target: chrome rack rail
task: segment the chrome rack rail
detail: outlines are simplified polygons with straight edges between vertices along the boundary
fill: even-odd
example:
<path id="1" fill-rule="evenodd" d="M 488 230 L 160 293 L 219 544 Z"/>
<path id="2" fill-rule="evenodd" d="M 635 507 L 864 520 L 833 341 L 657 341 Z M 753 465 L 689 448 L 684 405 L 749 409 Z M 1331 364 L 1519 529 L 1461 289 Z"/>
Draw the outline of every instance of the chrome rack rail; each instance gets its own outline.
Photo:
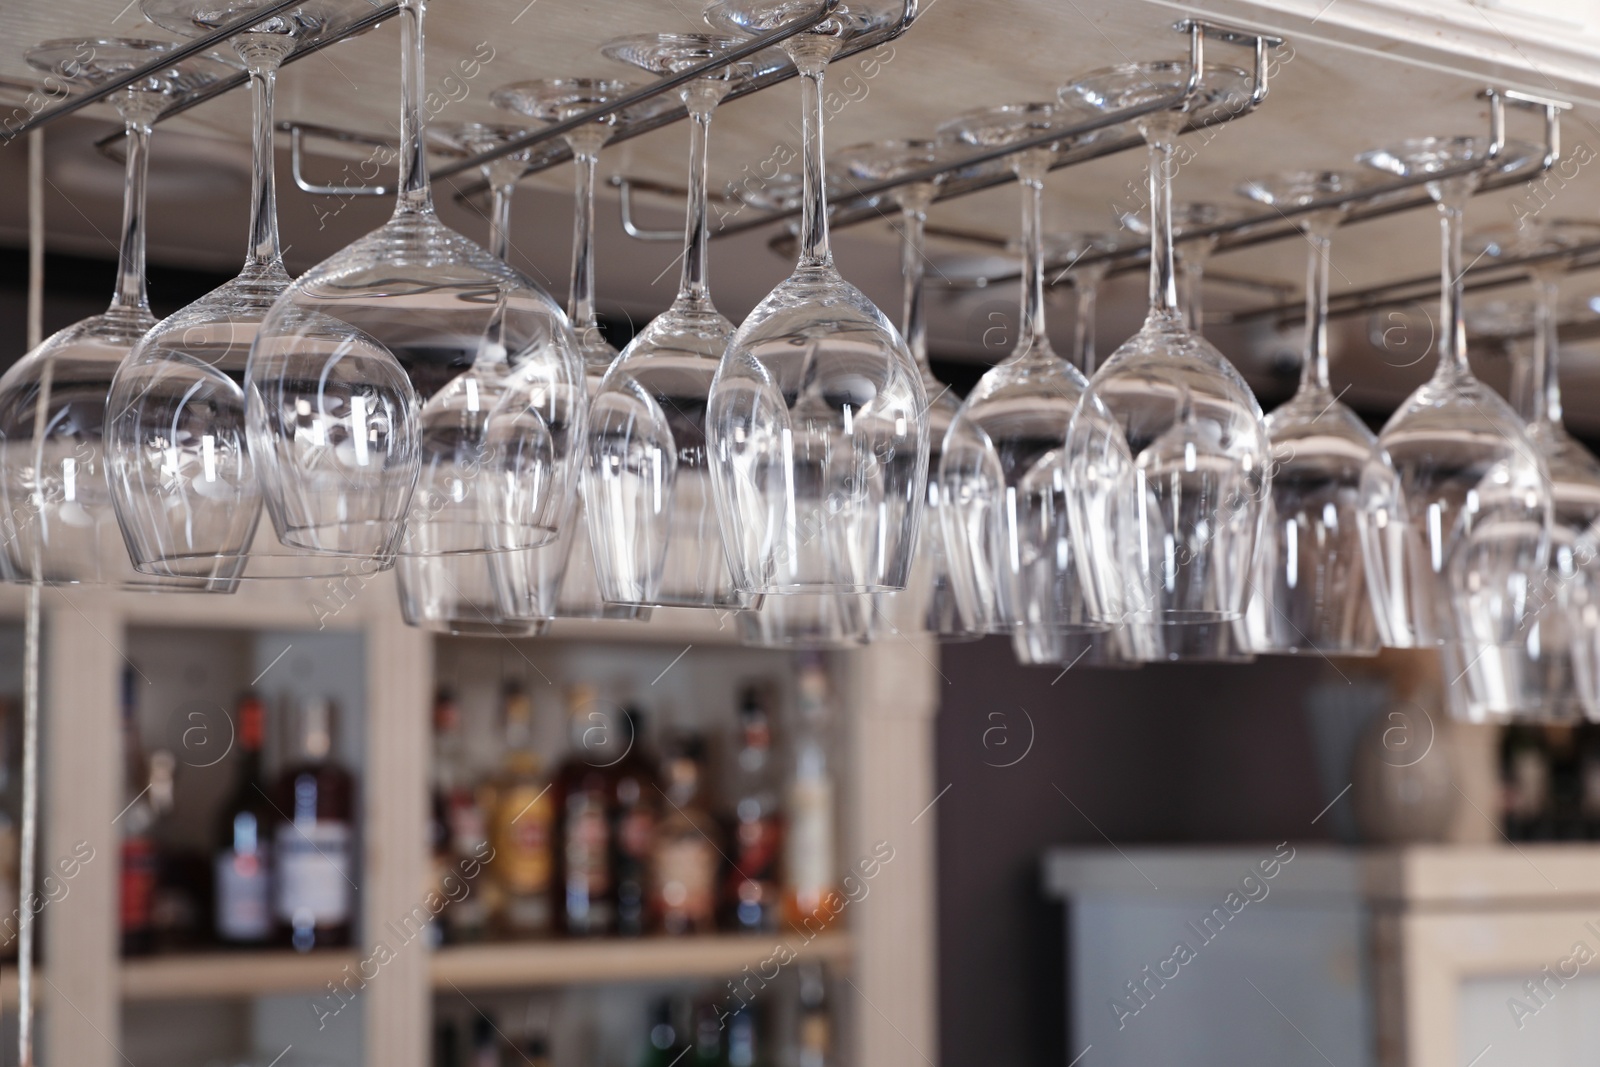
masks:
<path id="1" fill-rule="evenodd" d="M 73 95 L 57 105 L 39 112 L 14 128 L 0 128 L 0 141 L 8 142 L 35 128 L 40 127 L 106 98 L 180 61 L 202 53 L 300 4 L 304 0 L 279 0 L 210 32 L 182 43 L 150 62 L 139 66 L 103 84 Z M 248 76 L 242 73 L 194 95 L 193 104 L 244 83 Z M 375 20 L 370 16 L 353 25 L 364 28 L 392 15 L 397 8 L 392 7 Z M 360 30 L 351 28 L 325 38 L 326 44 Z M 167 110 L 172 113 L 193 105 L 188 99 Z M 310 52 L 320 45 L 309 45 L 284 61 Z"/>
<path id="2" fill-rule="evenodd" d="M 430 174 L 436 181 L 478 168 L 501 157 L 559 137 L 596 120 L 626 110 L 821 24 L 836 10 L 841 0 L 823 0 L 818 10 L 758 36 L 717 57 L 680 72 L 664 76 L 615 101 L 539 129 L 487 152 L 455 161 Z M 833 58 L 835 62 L 900 37 L 918 17 L 918 0 L 904 0 L 900 18 L 886 27 L 852 41 Z M 606 143 L 611 145 L 679 121 L 688 113 L 680 106 L 620 127 Z M 797 71 L 790 65 L 735 87 L 724 100 L 736 99 L 797 76 Z M 528 174 L 557 165 L 571 156 L 565 150 L 529 165 Z"/>
<path id="3" fill-rule="evenodd" d="M 331 45 L 358 35 L 385 22 L 399 12 L 399 3 L 390 3 L 347 25 L 335 32 L 318 38 L 298 47 L 281 61 L 280 68 L 298 61 Z M 248 73 L 242 71 L 202 90 L 189 94 L 161 112 L 151 124 L 158 124 L 225 93 L 248 83 Z M 100 153 L 121 163 L 123 156 L 116 150 L 124 145 L 125 137 L 120 129 L 97 140 L 93 145 Z M 256 18 L 251 25 L 259 25 L 262 19 Z M 279 129 L 287 128 L 287 124 L 279 123 Z"/>
<path id="4" fill-rule="evenodd" d="M 1223 123 L 1253 112 L 1268 94 L 1268 53 L 1285 43 L 1279 37 L 1195 19 L 1184 19 L 1174 24 L 1173 29 L 1189 34 L 1189 71 L 1185 86 L 1178 92 L 1067 128 L 1004 146 L 982 150 L 961 159 L 856 188 L 847 199 L 830 208 L 829 225 L 837 228 L 880 216 L 873 205 L 880 195 L 902 185 L 935 181 L 944 176 L 979 167 L 1030 148 L 1041 147 L 1072 140 L 1158 112 L 1184 107 L 1199 87 L 1208 35 L 1221 42 L 1249 46 L 1254 52 L 1252 91 L 1244 106 L 1235 112 L 1210 116 L 1205 122 L 1188 124 L 1187 130 Z M 1139 137 L 1128 137 L 1089 143 L 1060 154 L 1050 169 L 1068 166 L 1124 150 L 1143 142 Z M 937 203 L 1015 180 L 1010 170 L 943 183 L 934 197 Z M 797 206 L 718 228 L 711 236 L 720 237 L 745 232 L 798 216 L 801 209 Z"/>
<path id="5" fill-rule="evenodd" d="M 1559 262 L 1567 274 L 1600 268 L 1600 241 L 1546 252 L 1506 257 L 1468 268 L 1463 275 L 1463 289 L 1468 292 L 1488 291 L 1527 282 L 1528 268 L 1544 263 Z M 1337 294 L 1329 302 L 1329 317 L 1343 317 L 1396 307 L 1438 297 L 1441 278 L 1436 272 Z M 1217 323 L 1238 322 L 1273 317 L 1284 323 L 1299 321 L 1304 307 L 1297 312 L 1288 303 L 1215 315 Z"/>
<path id="6" fill-rule="evenodd" d="M 1560 157 L 1560 115 L 1572 104 L 1516 91 L 1488 87 L 1478 97 L 1489 101 L 1489 149 L 1483 160 L 1362 188 L 1351 192 L 1206 227 L 1195 227 L 1174 235 L 1177 243 L 1217 237 L 1216 252 L 1240 249 L 1300 235 L 1297 217 L 1329 209 L 1350 207 L 1344 224 L 1379 218 L 1433 204 L 1424 187 L 1430 183 L 1481 172 L 1485 177 L 1475 189 L 1475 195 L 1528 181 L 1549 170 Z M 1500 174 L 1493 174 L 1506 147 L 1506 105 L 1544 112 L 1544 145 L 1536 166 Z M 1142 246 L 1088 253 L 1072 263 L 1046 264 L 1049 271 L 1064 272 L 1066 267 L 1111 261 L 1113 274 L 1139 268 L 1148 262 L 1148 246 Z M 1208 319 L 1216 323 L 1273 315 L 1280 309 L 1273 307 L 1233 313 L 1208 314 Z M 1020 271 L 950 284 L 952 288 L 979 288 L 1020 278 Z M 1282 307 L 1284 315 L 1299 315 L 1304 308 Z M 1060 274 L 1046 284 L 1062 284 Z"/>

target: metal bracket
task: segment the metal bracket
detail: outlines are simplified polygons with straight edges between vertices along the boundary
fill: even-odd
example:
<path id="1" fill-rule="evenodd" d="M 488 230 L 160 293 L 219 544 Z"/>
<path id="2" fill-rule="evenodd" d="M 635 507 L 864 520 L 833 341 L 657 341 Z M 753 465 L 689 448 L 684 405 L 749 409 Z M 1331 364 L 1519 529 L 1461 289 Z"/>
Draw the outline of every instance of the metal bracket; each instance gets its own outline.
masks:
<path id="1" fill-rule="evenodd" d="M 343 143 L 363 144 L 389 152 L 394 158 L 398 158 L 398 148 L 383 139 L 362 134 L 288 120 L 277 127 L 289 131 L 291 147 L 291 172 L 295 185 L 305 193 L 346 198 L 354 196 L 388 196 L 393 194 L 394 187 L 379 185 L 348 186 L 318 184 L 310 181 L 303 175 L 304 138 L 309 135 Z"/>
<path id="2" fill-rule="evenodd" d="M 1209 116 L 1186 127 L 1190 130 L 1227 122 L 1253 111 L 1267 95 L 1267 49 L 1281 45 L 1282 39 L 1238 28 L 1197 20 L 1185 20 L 1174 27 L 1190 35 L 1189 74 L 1182 89 L 1167 96 L 1075 125 L 1003 146 L 981 150 L 969 156 L 856 188 L 848 198 L 830 205 L 830 226 L 838 228 L 878 217 L 874 204 L 884 193 L 910 183 L 936 183 L 939 187 L 934 202 L 941 202 L 1013 181 L 1015 176 L 1007 171 L 963 181 L 940 181 L 947 176 L 1036 147 L 1044 147 L 1129 122 L 1160 111 L 1188 109 L 1200 84 L 1204 61 L 1204 43 L 1208 34 L 1228 43 L 1256 43 L 1253 90 L 1248 104 L 1236 113 Z M 1060 153 L 1051 170 L 1122 151 L 1143 143 L 1138 136 L 1090 143 L 1082 148 Z M 721 237 L 744 232 L 799 216 L 799 206 L 721 227 L 712 236 Z"/>

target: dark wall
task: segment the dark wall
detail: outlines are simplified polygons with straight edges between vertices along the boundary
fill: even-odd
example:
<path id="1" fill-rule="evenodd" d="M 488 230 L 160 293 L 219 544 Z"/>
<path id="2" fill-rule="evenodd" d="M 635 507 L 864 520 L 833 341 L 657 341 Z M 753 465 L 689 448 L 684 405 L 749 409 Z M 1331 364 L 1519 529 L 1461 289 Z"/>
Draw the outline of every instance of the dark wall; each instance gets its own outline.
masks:
<path id="1" fill-rule="evenodd" d="M 947 679 L 938 723 L 937 788 L 951 787 L 938 802 L 941 1059 L 946 1064 L 1066 1066 L 1063 908 L 1039 893 L 1038 858 L 1048 847 L 1067 844 L 1092 846 L 1308 839 L 1307 826 L 1326 803 L 1314 762 L 1304 697 L 1312 687 L 1335 676 L 1324 662 L 1267 657 L 1243 666 L 1149 666 L 1133 671 L 1019 667 L 1005 639 L 944 646 L 940 668 Z"/>

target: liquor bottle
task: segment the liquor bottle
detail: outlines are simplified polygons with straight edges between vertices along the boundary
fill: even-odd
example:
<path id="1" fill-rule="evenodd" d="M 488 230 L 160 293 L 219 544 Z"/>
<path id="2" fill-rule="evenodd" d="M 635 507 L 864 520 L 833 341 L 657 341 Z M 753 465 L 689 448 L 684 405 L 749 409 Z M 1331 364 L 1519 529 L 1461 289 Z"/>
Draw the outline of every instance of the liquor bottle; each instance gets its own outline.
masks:
<path id="1" fill-rule="evenodd" d="M 658 1001 L 652 1012 L 652 1022 L 647 1036 L 648 1042 L 640 1067 L 673 1067 L 691 1049 L 682 1028 L 675 1019 L 675 1015 L 686 1015 L 693 1009 L 687 1004 L 683 1004 L 681 1013 L 676 1010 L 678 1001 L 669 997 Z"/>
<path id="2" fill-rule="evenodd" d="M 615 929 L 614 890 L 615 881 L 612 862 L 610 808 L 614 790 L 610 732 L 614 726 L 597 706 L 594 688 L 578 684 L 568 692 L 568 708 L 571 750 L 556 776 L 557 874 L 555 892 L 556 909 L 562 930 L 570 936 L 594 936 L 608 934 Z"/>
<path id="3" fill-rule="evenodd" d="M 236 713 L 236 741 L 241 754 L 237 784 L 222 809 L 214 865 L 215 908 L 214 921 L 216 935 L 222 942 L 237 945 L 265 944 L 272 936 L 270 827 L 276 822 L 263 772 L 262 753 L 265 734 L 265 705 L 259 697 L 249 692 L 240 699 Z"/>
<path id="4" fill-rule="evenodd" d="M 435 750 L 433 764 L 434 788 L 434 888 L 449 901 L 438 926 L 445 938 L 454 943 L 481 941 L 487 936 L 496 893 L 491 888 L 493 880 L 484 867 L 474 865 L 489 855 L 491 791 L 476 781 L 459 706 L 451 690 L 440 689 L 434 707 Z M 469 871 L 477 871 L 473 880 L 465 878 Z"/>
<path id="5" fill-rule="evenodd" d="M 664 767 L 666 804 L 657 831 L 651 873 L 650 902 L 655 928 L 669 935 L 709 933 L 715 930 L 717 877 L 720 854 L 718 827 L 705 809 L 701 798 L 705 749 L 701 737 L 686 734 L 673 745 Z"/>
<path id="6" fill-rule="evenodd" d="M 798 975 L 800 1009 L 798 1023 L 796 1067 L 826 1067 L 831 1058 L 832 1024 L 826 997 L 825 974 L 822 965 L 814 962 L 800 964 Z"/>
<path id="7" fill-rule="evenodd" d="M 17 953 L 16 927 L 19 914 L 20 815 L 20 767 L 14 768 L 13 763 L 18 751 L 14 731 L 18 718 L 16 706 L 10 700 L 0 701 L 0 960 L 14 959 Z"/>
<path id="8" fill-rule="evenodd" d="M 434 1053 L 432 1067 L 460 1067 L 461 1063 L 457 1022 L 448 1018 L 436 1023 L 434 1034 Z"/>
<path id="9" fill-rule="evenodd" d="M 787 797 L 787 830 L 784 870 L 784 908 L 786 919 L 797 927 L 810 922 L 809 930 L 815 931 L 830 922 L 833 914 L 822 908 L 824 898 L 836 888 L 833 785 L 828 768 L 826 733 L 828 714 L 828 682 L 820 657 L 812 655 L 802 658 L 797 677 L 798 702 L 794 738 L 794 764 Z"/>
<path id="10" fill-rule="evenodd" d="M 355 783 L 351 775 L 332 758 L 335 708 L 326 698 L 312 698 L 299 703 L 293 753 L 276 786 L 275 805 L 280 815 L 274 837 L 273 854 L 276 870 L 274 913 L 280 936 L 299 951 L 351 943 L 356 871 L 354 832 Z"/>
<path id="11" fill-rule="evenodd" d="M 1578 743 L 1581 784 L 1581 803 L 1583 822 L 1583 837 L 1592 840 L 1600 837 L 1600 724 L 1585 721 L 1578 726 L 1579 738 Z"/>
<path id="12" fill-rule="evenodd" d="M 726 926 L 748 932 L 775 930 L 781 906 L 782 890 L 779 871 L 782 854 L 783 825 L 779 809 L 770 717 L 757 689 L 746 689 L 739 709 L 738 740 L 728 793 L 731 809 L 724 818 L 730 829 L 730 862 L 722 894 Z"/>
<path id="13" fill-rule="evenodd" d="M 1582 782 L 1576 725 L 1569 723 L 1545 723 L 1542 728 L 1549 772 L 1549 807 L 1545 836 L 1551 839 L 1568 840 L 1581 838 L 1582 800 Z"/>
<path id="14" fill-rule="evenodd" d="M 161 814 L 151 794 L 148 763 L 145 757 L 138 723 L 137 674 L 130 664 L 123 672 L 122 707 L 122 734 L 125 767 L 124 790 L 126 805 L 118 818 L 120 833 L 119 907 L 122 951 L 124 955 L 146 954 L 154 949 L 153 906 L 159 875 L 159 859 L 155 837 L 156 823 Z"/>
<path id="15" fill-rule="evenodd" d="M 762 1022 L 763 1013 L 759 1002 L 752 1002 L 740 1008 L 727 1019 L 725 1061 L 726 1067 L 755 1067 L 761 1060 L 763 1031 Z"/>
<path id="16" fill-rule="evenodd" d="M 501 1067 L 501 1052 L 498 1032 L 491 1018 L 481 1013 L 473 1020 L 471 1067 Z"/>
<path id="17" fill-rule="evenodd" d="M 1512 840 L 1531 840 L 1539 833 L 1539 823 L 1548 806 L 1549 790 L 1549 768 L 1541 734 L 1536 726 L 1513 723 L 1505 728 L 1502 738 L 1501 755 L 1501 768 L 1504 797 L 1503 807 L 1506 836 Z"/>
<path id="18" fill-rule="evenodd" d="M 556 806 L 552 787 L 539 776 L 539 759 L 533 744 L 531 702 L 520 683 L 508 682 L 502 696 L 502 765 L 494 786 L 489 836 L 495 853 L 487 871 L 496 889 L 497 927 L 503 937 L 526 938 L 547 936 L 552 930 L 553 834 Z M 474 847 L 470 797 L 463 793 L 456 814 L 455 847 L 464 856 Z"/>
<path id="19" fill-rule="evenodd" d="M 614 790 L 610 816 L 615 890 L 616 930 L 621 936 L 639 936 L 645 933 L 648 925 L 647 904 L 649 870 L 654 844 L 659 793 L 650 763 L 643 753 L 643 718 L 639 709 L 628 707 L 622 711 L 626 751 L 613 768 Z"/>

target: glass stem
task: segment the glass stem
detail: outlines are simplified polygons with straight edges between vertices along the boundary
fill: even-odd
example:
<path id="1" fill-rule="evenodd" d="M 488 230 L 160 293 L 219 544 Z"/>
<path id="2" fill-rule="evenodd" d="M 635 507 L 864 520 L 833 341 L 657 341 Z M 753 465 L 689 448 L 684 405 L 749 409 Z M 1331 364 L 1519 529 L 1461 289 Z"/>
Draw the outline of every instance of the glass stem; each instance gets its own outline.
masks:
<path id="1" fill-rule="evenodd" d="M 600 138 L 576 136 L 575 132 L 570 138 L 575 166 L 575 202 L 572 275 L 569 299 L 569 317 L 581 341 L 598 327 L 594 301 L 594 187 Z"/>
<path id="2" fill-rule="evenodd" d="M 492 185 L 489 242 L 488 249 L 491 254 L 503 261 L 507 261 L 510 249 L 510 234 L 511 202 L 515 187 L 515 182 L 498 182 Z"/>
<path id="3" fill-rule="evenodd" d="M 1151 207 L 1150 237 L 1151 241 L 1149 295 L 1152 315 L 1171 321 L 1181 321 L 1182 315 L 1175 270 L 1171 223 L 1171 184 L 1175 145 L 1172 132 L 1152 126 L 1145 131 L 1149 144 L 1149 195 Z"/>
<path id="4" fill-rule="evenodd" d="M 151 129 L 147 116 L 130 116 L 126 122 L 127 159 L 126 164 L 122 230 L 119 249 L 119 270 L 115 294 L 111 304 L 114 309 L 149 309 L 145 281 L 145 211 L 149 140 Z"/>
<path id="5" fill-rule="evenodd" d="M 280 261 L 281 255 L 275 200 L 275 166 L 273 142 L 273 119 L 276 70 L 277 63 L 252 63 L 249 74 L 252 92 L 253 142 L 253 195 L 250 207 L 250 227 L 246 266 L 264 266 Z"/>
<path id="6" fill-rule="evenodd" d="M 1330 227 L 1307 224 L 1304 235 L 1310 247 L 1307 259 L 1306 304 L 1306 337 L 1300 389 L 1302 393 L 1326 393 L 1330 390 L 1328 364 L 1328 304 L 1330 277 Z"/>
<path id="7" fill-rule="evenodd" d="M 928 195 L 926 190 L 912 186 L 901 191 L 902 227 L 901 258 L 903 289 L 903 309 L 902 334 L 918 366 L 926 373 L 930 372 L 927 344 L 924 301 L 925 241 Z"/>
<path id="8" fill-rule="evenodd" d="M 1072 279 L 1076 297 L 1076 316 L 1074 349 L 1078 356 L 1080 369 L 1085 377 L 1092 377 L 1097 363 L 1096 342 L 1096 322 L 1098 289 L 1105 272 L 1103 267 L 1089 266 L 1073 273 Z"/>
<path id="9" fill-rule="evenodd" d="M 1024 254 L 1023 290 L 1021 310 L 1025 341 L 1018 349 L 1018 355 L 1027 352 L 1042 356 L 1051 353 L 1046 328 L 1044 297 L 1044 262 L 1042 208 L 1043 182 L 1051 157 L 1049 149 L 1034 149 L 1023 153 L 1017 158 L 1014 167 L 1022 193 L 1022 242 Z"/>
<path id="10" fill-rule="evenodd" d="M 1464 194 L 1447 186 L 1438 200 L 1442 249 L 1441 259 L 1440 332 L 1441 354 L 1439 373 L 1454 377 L 1465 377 L 1471 374 L 1467 358 L 1466 334 L 1463 314 L 1462 255 L 1463 204 Z"/>
<path id="11" fill-rule="evenodd" d="M 697 84 L 689 89 L 684 95 L 691 122 L 688 184 L 689 194 L 686 212 L 684 257 L 680 278 L 678 301 L 709 305 L 708 254 L 707 163 L 710 125 L 714 110 L 723 90 L 714 85 L 704 88 Z"/>
<path id="12" fill-rule="evenodd" d="M 426 160 L 424 113 L 425 82 L 424 71 L 424 30 L 425 0 L 400 0 L 400 17 L 402 32 L 402 64 L 401 148 L 399 160 L 399 191 L 397 201 L 397 214 L 433 210 Z"/>
<path id="13" fill-rule="evenodd" d="M 1182 251 L 1174 251 L 1180 274 L 1180 305 L 1187 324 L 1191 331 L 1198 333 L 1203 331 L 1203 291 L 1204 275 L 1216 243 L 1215 238 L 1202 238 L 1187 242 L 1181 246 Z"/>
<path id="14" fill-rule="evenodd" d="M 1536 316 L 1532 372 L 1528 381 L 1529 409 L 1523 413 L 1530 425 L 1560 426 L 1563 414 L 1558 375 L 1558 312 L 1559 284 L 1556 277 L 1541 272 L 1534 275 L 1536 290 Z"/>
<path id="15" fill-rule="evenodd" d="M 824 115 L 822 87 L 824 70 L 829 59 L 839 46 L 835 39 L 803 34 L 789 40 L 795 43 L 790 52 L 800 74 L 802 97 L 802 210 L 799 267 L 831 267 L 824 167 L 823 127 Z"/>

